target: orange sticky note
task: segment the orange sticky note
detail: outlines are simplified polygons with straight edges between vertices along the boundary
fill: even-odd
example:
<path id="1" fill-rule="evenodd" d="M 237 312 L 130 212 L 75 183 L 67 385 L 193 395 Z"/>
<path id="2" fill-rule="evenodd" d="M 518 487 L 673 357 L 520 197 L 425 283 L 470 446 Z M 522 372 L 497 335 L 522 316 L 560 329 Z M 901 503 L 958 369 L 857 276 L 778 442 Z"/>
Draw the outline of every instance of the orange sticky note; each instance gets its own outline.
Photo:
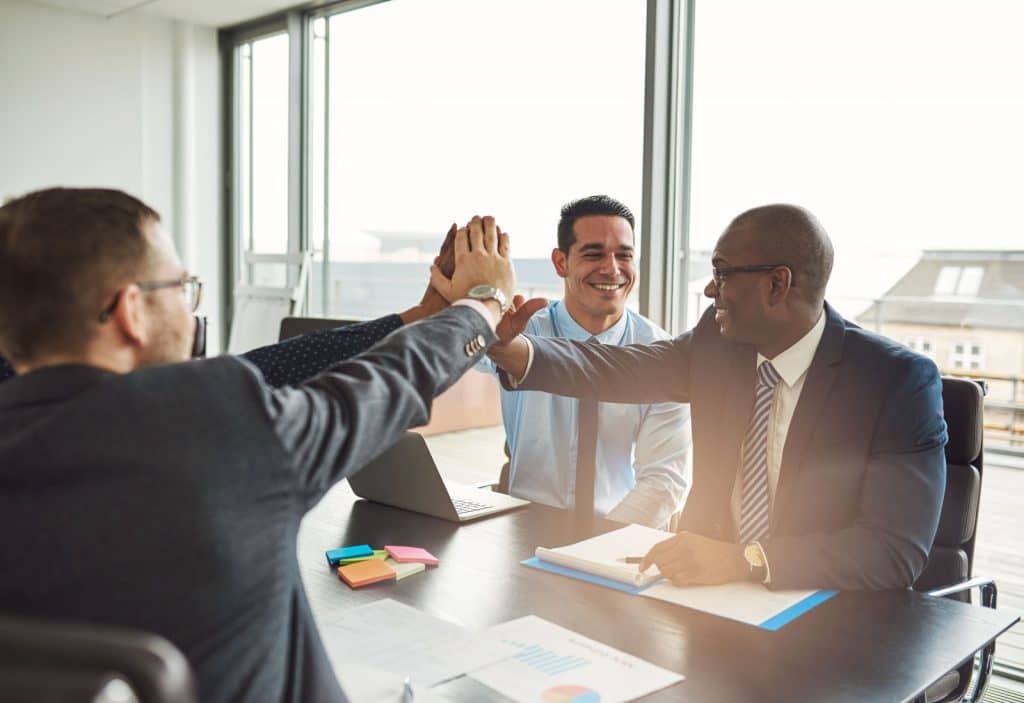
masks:
<path id="1" fill-rule="evenodd" d="M 379 582 L 396 578 L 396 572 L 382 560 L 370 559 L 365 561 L 339 566 L 337 570 L 339 577 L 352 588 L 356 588 Z"/>

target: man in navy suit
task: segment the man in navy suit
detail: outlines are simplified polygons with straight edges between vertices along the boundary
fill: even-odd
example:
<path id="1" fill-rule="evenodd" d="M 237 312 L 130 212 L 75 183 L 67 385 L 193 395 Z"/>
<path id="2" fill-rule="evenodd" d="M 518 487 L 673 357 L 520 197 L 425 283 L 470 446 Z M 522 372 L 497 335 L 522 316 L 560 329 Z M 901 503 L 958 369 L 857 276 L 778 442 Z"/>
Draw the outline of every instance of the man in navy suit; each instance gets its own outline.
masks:
<path id="1" fill-rule="evenodd" d="M 944 493 L 946 429 L 942 409 L 940 376 L 933 362 L 845 320 L 825 302 L 825 288 L 832 268 L 833 250 L 827 234 L 810 212 L 791 205 L 768 205 L 738 215 L 718 241 L 712 259 L 714 273 L 704 292 L 714 302 L 693 329 L 672 340 L 623 348 L 512 334 L 525 324 L 525 312 L 513 316 L 490 355 L 503 370 L 505 387 L 549 392 L 603 401 L 642 403 L 674 401 L 691 403 L 694 449 L 694 484 L 676 536 L 653 547 L 640 567 L 656 566 L 677 584 L 711 584 L 750 579 L 778 588 L 880 589 L 910 586 L 922 571 L 936 531 Z"/>

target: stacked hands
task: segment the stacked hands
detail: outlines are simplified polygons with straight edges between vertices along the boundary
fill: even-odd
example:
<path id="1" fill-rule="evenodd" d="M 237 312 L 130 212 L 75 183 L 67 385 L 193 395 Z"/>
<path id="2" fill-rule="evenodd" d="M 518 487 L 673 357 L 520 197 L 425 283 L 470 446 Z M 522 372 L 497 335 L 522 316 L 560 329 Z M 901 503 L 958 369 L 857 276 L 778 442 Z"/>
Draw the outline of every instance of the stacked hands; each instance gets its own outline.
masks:
<path id="1" fill-rule="evenodd" d="M 501 230 L 491 216 L 474 216 L 464 227 L 458 228 L 453 224 L 438 255 L 430 269 L 431 285 L 421 304 L 429 304 L 428 298 L 436 294 L 449 303 L 466 297 L 471 289 L 479 285 L 493 286 L 503 293 L 510 306 L 503 312 L 497 300 L 485 301 L 498 322 L 496 331 L 500 345 L 508 343 L 524 330 L 531 315 L 549 302 L 542 298 L 526 300 L 524 296 L 514 294 L 515 274 L 509 255 L 510 248 L 509 235 Z"/>

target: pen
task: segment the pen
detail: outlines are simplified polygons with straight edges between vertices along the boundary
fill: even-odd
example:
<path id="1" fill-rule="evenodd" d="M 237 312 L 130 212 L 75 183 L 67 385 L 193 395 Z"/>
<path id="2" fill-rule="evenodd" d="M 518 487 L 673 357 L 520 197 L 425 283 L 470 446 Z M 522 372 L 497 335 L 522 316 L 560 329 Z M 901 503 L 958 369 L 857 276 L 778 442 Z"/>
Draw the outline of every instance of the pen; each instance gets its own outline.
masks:
<path id="1" fill-rule="evenodd" d="M 619 559 L 627 564 L 640 564 L 644 558 L 641 556 L 627 556 Z"/>
<path id="2" fill-rule="evenodd" d="M 404 681 L 403 688 L 402 703 L 411 703 L 413 700 L 413 690 L 411 684 L 411 680 L 409 676 L 406 676 Z"/>

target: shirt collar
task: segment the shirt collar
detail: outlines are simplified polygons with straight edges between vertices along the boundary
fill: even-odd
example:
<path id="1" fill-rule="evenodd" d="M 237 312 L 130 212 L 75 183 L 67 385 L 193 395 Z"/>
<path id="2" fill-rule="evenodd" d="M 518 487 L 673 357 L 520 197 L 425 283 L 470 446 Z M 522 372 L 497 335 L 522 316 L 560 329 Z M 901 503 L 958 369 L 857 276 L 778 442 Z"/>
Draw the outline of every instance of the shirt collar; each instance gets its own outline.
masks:
<path id="1" fill-rule="evenodd" d="M 628 323 L 629 309 L 625 310 L 617 322 L 610 328 L 596 335 L 592 334 L 576 322 L 569 313 L 563 301 L 559 301 L 552 305 L 552 314 L 562 337 L 579 341 L 586 341 L 592 338 L 603 344 L 619 345 L 625 333 Z"/>
<path id="2" fill-rule="evenodd" d="M 791 387 L 805 374 L 812 362 L 824 332 L 826 319 L 826 314 L 822 311 L 813 327 L 799 340 L 774 358 L 770 360 L 773 366 L 787 386 Z M 767 358 L 758 353 L 756 360 L 757 369 Z"/>

